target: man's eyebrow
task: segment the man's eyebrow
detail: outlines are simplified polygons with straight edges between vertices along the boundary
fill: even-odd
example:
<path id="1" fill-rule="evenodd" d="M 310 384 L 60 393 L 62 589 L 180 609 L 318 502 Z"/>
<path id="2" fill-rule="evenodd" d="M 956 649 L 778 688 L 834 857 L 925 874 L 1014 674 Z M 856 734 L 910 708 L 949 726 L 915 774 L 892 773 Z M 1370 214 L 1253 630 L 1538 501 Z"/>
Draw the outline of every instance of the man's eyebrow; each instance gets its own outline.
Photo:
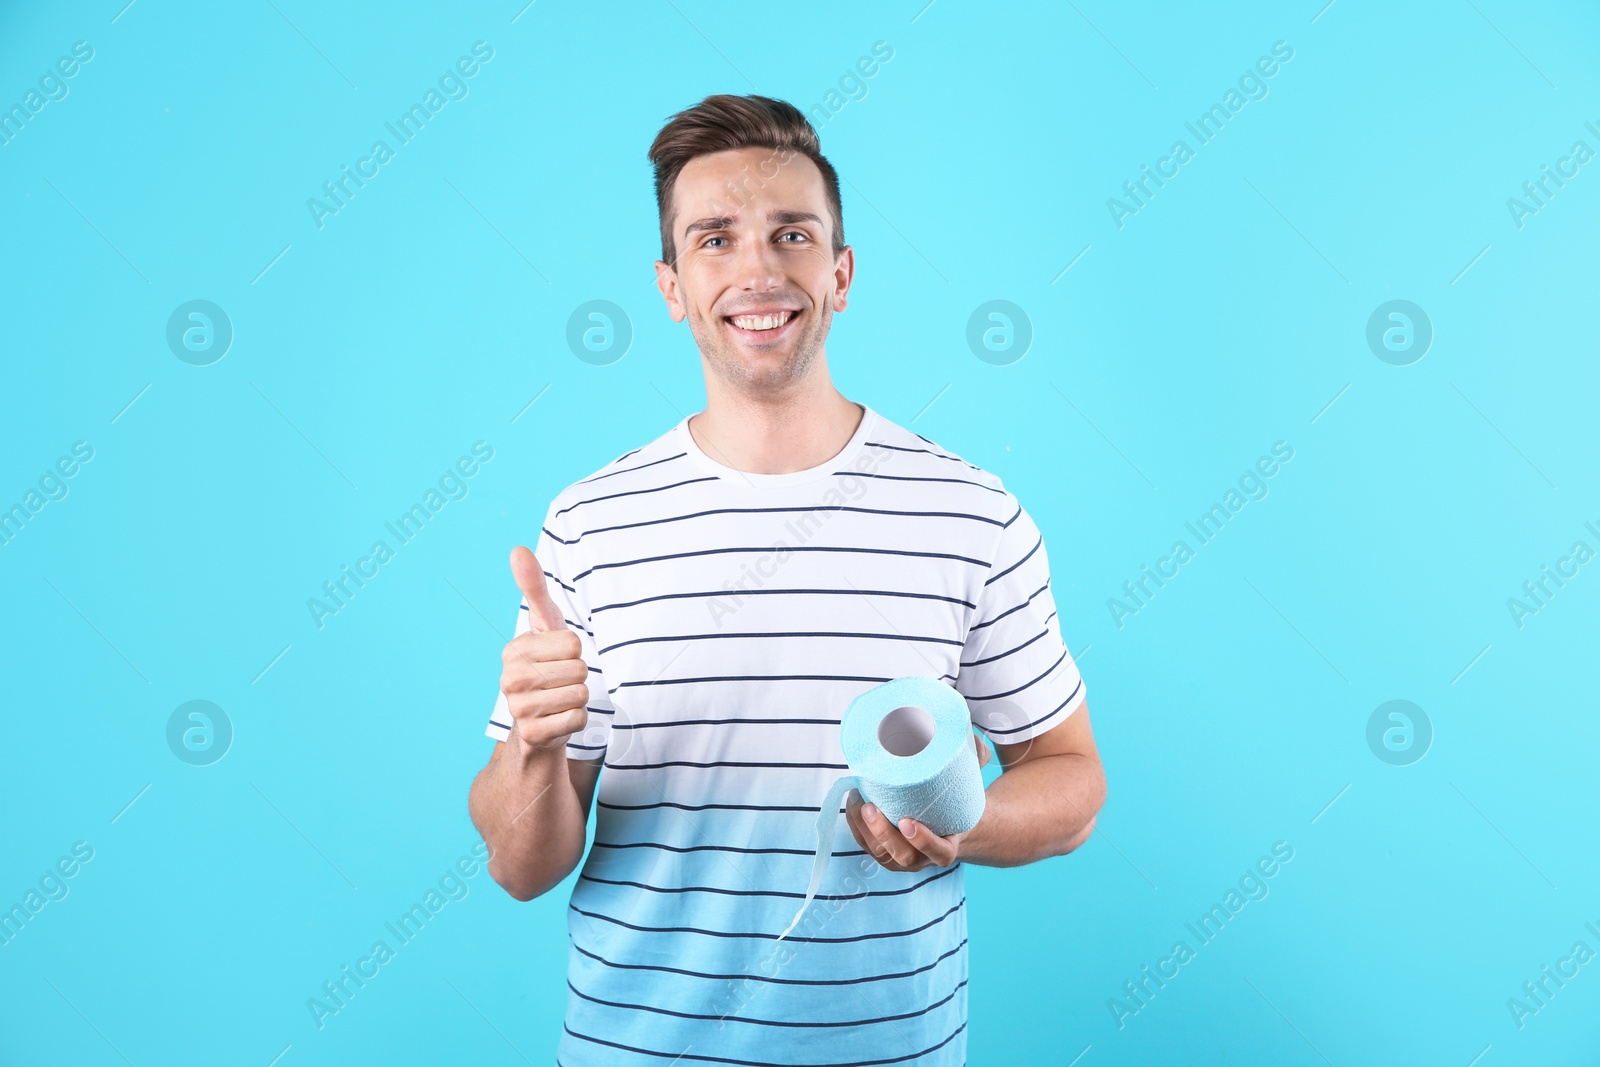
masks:
<path id="1" fill-rule="evenodd" d="M 820 216 L 810 212 L 791 210 L 773 210 L 768 213 L 768 221 L 777 224 L 793 224 L 809 222 L 821 225 L 823 221 Z M 736 221 L 733 216 L 706 217 L 696 220 L 688 224 L 683 232 L 686 237 L 696 232 L 720 230 L 731 227 Z"/>
<path id="2" fill-rule="evenodd" d="M 730 227 L 735 220 L 730 216 L 718 216 L 699 219 L 688 224 L 684 232 L 686 236 L 695 232 L 724 229 Z"/>
<path id="3" fill-rule="evenodd" d="M 790 210 L 776 210 L 768 212 L 768 221 L 783 224 L 792 224 L 804 222 L 809 222 L 821 225 L 822 220 L 818 215 L 809 212 Z"/>

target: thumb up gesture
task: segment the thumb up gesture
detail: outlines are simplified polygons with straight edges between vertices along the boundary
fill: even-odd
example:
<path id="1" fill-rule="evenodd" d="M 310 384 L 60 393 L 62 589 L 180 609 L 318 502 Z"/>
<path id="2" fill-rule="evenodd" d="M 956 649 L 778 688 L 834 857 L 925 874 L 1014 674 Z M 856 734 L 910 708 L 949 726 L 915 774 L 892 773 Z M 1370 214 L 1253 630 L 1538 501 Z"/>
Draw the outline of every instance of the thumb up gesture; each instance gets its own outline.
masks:
<path id="1" fill-rule="evenodd" d="M 587 728 L 587 667 L 582 659 L 579 636 L 567 626 L 561 611 L 550 596 L 545 573 L 530 549 L 518 545 L 511 553 L 510 564 L 513 577 L 527 604 L 529 629 L 506 644 L 502 656 L 503 667 L 500 684 L 513 719 L 512 734 L 524 748 L 537 752 L 560 752 L 570 737 Z"/>

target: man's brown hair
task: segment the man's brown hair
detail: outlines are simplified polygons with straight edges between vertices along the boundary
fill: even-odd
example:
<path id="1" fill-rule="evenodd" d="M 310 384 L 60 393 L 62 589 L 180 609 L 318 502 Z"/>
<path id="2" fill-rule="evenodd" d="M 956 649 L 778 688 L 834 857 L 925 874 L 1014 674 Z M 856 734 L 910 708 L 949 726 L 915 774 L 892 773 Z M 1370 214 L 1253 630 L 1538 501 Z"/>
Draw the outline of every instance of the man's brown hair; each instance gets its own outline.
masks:
<path id="1" fill-rule="evenodd" d="M 676 181 L 683 167 L 694 158 L 711 153 L 754 147 L 772 149 L 782 156 L 774 161 L 782 165 L 797 153 L 811 159 L 822 175 L 831 216 L 833 253 L 836 257 L 845 247 L 838 175 L 833 167 L 821 153 L 818 135 L 803 113 L 787 102 L 759 95 L 742 96 L 715 94 L 671 117 L 656 136 L 647 154 L 654 168 L 664 263 L 676 267 L 672 198 Z M 774 173 L 752 176 L 757 187 Z M 730 185 L 730 194 L 742 199 L 743 192 Z"/>

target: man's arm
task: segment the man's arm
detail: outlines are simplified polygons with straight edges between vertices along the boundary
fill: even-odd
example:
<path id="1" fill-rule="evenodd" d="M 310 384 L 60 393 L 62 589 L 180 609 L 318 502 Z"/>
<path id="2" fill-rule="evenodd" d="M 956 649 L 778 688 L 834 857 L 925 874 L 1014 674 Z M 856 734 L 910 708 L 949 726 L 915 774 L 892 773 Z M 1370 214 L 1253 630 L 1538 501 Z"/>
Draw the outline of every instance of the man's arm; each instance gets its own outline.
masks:
<path id="1" fill-rule="evenodd" d="M 1007 503 L 1016 509 L 1002 526 L 962 650 L 955 686 L 967 700 L 973 723 L 989 737 L 1015 738 L 1053 719 L 1075 699 L 1079 702 L 1065 717 L 1027 741 L 994 744 L 1004 772 L 986 791 L 986 809 L 978 824 L 966 834 L 937 837 L 916 821 L 904 818 L 900 827 L 889 825 L 874 806 L 855 798 L 848 808 L 852 833 L 883 865 L 895 870 L 918 870 L 930 864 L 948 866 L 958 859 L 988 866 L 1016 866 L 1072 851 L 1087 839 L 1105 797 L 1105 780 L 1090 726 L 1083 681 L 1064 644 L 1050 582 L 1048 554 L 1042 533 L 1015 497 L 1007 493 Z"/>
<path id="2" fill-rule="evenodd" d="M 495 744 L 487 764 L 472 783 L 468 806 L 473 821 L 490 848 L 489 873 L 514 898 L 525 901 L 545 893 L 566 878 L 581 860 L 587 841 L 586 829 L 601 762 L 569 759 L 562 747 L 543 752 L 528 748 L 515 730 L 506 741 Z"/>
<path id="3" fill-rule="evenodd" d="M 1065 721 L 1027 742 L 994 745 L 1004 771 L 986 790 L 985 810 L 977 825 L 967 833 L 938 838 L 917 820 L 903 819 L 899 825 L 890 825 L 873 804 L 864 804 L 853 790 L 847 803 L 847 820 L 857 841 L 890 870 L 913 871 L 931 866 L 947 866 L 956 861 L 996 867 L 1019 866 L 1074 850 L 1089 838 L 1106 795 L 1105 778 L 1093 737 L 1086 700 Z"/>
<path id="4" fill-rule="evenodd" d="M 544 893 L 562 881 L 580 862 L 586 843 L 587 820 L 601 761 L 569 759 L 566 749 L 572 735 L 586 729 L 590 697 L 581 637 L 567 625 L 540 562 L 520 545 L 511 554 L 511 570 L 525 602 L 515 637 L 503 647 L 498 712 L 509 716 L 510 724 L 494 724 L 507 731 L 469 791 L 469 814 L 490 849 L 489 874 L 515 898 L 526 901 Z"/>
<path id="5" fill-rule="evenodd" d="M 987 789 L 985 811 L 978 824 L 959 843 L 958 855 L 961 862 L 998 867 L 1018 866 L 1072 851 L 1088 840 L 1106 796 L 1106 781 L 1092 733 L 1086 701 L 1064 721 L 1031 741 L 1008 745 L 994 744 L 1004 773 Z M 932 838 L 924 827 L 917 832 Z"/>

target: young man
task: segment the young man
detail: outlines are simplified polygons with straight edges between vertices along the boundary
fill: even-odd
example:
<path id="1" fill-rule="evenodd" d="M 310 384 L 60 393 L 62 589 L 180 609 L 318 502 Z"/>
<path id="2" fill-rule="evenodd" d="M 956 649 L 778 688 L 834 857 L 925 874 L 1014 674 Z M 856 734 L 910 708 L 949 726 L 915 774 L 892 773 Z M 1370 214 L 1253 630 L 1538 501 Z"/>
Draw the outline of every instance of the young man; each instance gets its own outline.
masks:
<path id="1" fill-rule="evenodd" d="M 688 320 L 705 372 L 707 408 L 564 490 L 550 506 L 534 554 L 515 548 L 510 567 L 524 598 L 487 732 L 499 743 L 471 789 L 471 815 L 492 850 L 490 875 L 521 901 L 556 887 L 584 858 L 587 816 L 599 781 L 596 835 L 568 907 L 569 989 L 560 1064 L 963 1064 L 966 1052 L 967 958 L 962 863 L 1013 867 L 1069 852 L 1087 839 L 1106 792 L 1080 676 L 1061 638 L 1041 533 L 999 479 L 836 391 L 823 348 L 834 312 L 845 310 L 855 264 L 843 237 L 838 180 L 806 118 L 789 104 L 763 97 L 714 96 L 670 119 L 652 144 L 663 249 L 657 282 L 674 322 Z M 852 793 L 822 889 L 799 926 L 778 943 L 808 885 L 821 798 L 847 768 L 840 747 L 839 717 L 854 696 L 906 674 L 938 678 L 960 691 L 1003 766 L 970 833 L 941 839 L 911 819 L 894 825 Z"/>

